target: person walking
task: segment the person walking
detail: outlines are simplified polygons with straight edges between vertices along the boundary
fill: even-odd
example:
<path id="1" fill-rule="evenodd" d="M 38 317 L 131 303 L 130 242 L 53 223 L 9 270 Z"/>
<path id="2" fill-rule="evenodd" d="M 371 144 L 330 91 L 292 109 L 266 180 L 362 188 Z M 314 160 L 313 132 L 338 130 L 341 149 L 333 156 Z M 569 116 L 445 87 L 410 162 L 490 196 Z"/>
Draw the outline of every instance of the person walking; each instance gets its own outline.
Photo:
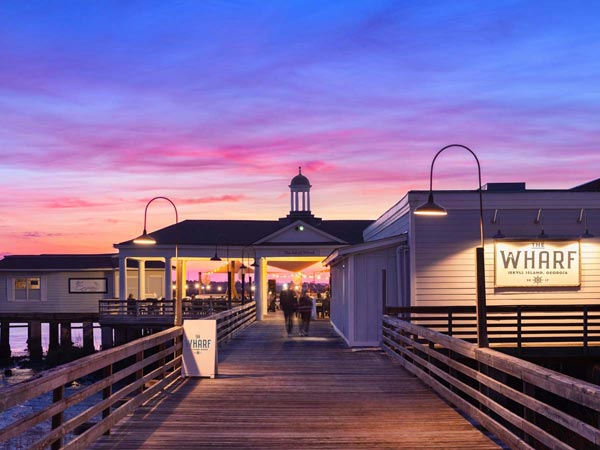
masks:
<path id="1" fill-rule="evenodd" d="M 283 289 L 280 294 L 280 306 L 284 314 L 285 324 L 288 337 L 292 335 L 293 325 L 293 320 L 294 314 L 296 310 L 296 301 L 295 297 L 293 293 L 290 289 Z"/>
<path id="2" fill-rule="evenodd" d="M 312 299 L 308 296 L 306 291 L 304 291 L 301 296 L 298 303 L 298 308 L 301 316 L 300 335 L 303 336 L 308 336 L 309 331 L 309 327 L 312 314 L 313 304 Z"/>

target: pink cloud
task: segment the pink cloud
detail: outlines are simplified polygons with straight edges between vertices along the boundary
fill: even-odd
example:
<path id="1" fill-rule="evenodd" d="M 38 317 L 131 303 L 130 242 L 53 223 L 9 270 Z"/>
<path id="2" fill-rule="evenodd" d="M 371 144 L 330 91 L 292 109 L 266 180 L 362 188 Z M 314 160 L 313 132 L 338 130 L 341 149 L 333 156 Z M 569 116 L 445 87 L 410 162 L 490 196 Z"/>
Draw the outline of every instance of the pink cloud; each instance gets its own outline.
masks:
<path id="1" fill-rule="evenodd" d="M 95 202 L 79 198 L 73 197 L 63 197 L 61 198 L 56 198 L 48 201 L 45 206 L 49 208 L 54 208 L 58 209 L 65 208 L 95 208 L 107 205 L 111 203 L 103 202 Z"/>
<path id="2" fill-rule="evenodd" d="M 224 195 L 220 196 L 214 196 L 197 198 L 179 199 L 178 198 L 177 203 L 190 205 L 199 204 L 213 203 L 232 202 L 239 202 L 247 199 L 248 197 L 244 195 Z"/>

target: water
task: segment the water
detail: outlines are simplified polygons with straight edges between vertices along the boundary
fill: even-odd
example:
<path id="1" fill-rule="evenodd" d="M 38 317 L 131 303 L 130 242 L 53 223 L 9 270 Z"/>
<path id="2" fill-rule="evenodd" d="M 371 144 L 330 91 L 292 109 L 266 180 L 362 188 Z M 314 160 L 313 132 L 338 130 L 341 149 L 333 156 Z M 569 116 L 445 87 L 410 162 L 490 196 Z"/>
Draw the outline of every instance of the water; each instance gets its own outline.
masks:
<path id="1" fill-rule="evenodd" d="M 28 355 L 27 348 L 27 341 L 28 329 L 26 323 L 16 323 L 11 324 L 10 333 L 10 342 L 12 354 L 13 357 L 20 357 Z M 75 346 L 82 347 L 83 345 L 83 332 L 81 323 L 72 323 L 72 340 Z M 42 323 L 42 346 L 44 353 L 48 351 L 49 337 L 49 325 L 46 323 Z M 99 350 L 101 345 L 101 331 L 98 323 L 94 323 L 93 336 L 94 334 L 94 346 L 96 350 Z"/>
<path id="2" fill-rule="evenodd" d="M 13 423 L 33 413 L 48 407 L 52 402 L 52 391 L 29 401 L 3 411 L 0 415 L 0 429 L 8 427 Z M 23 434 L 13 439 L 0 443 L 0 450 L 15 450 L 28 448 L 51 429 L 51 424 L 48 420 L 33 427 Z M 10 333 L 10 340 L 12 355 L 18 357 L 27 356 L 27 324 L 11 324 Z M 12 375 L 8 376 L 0 371 L 0 389 L 12 386 L 35 376 L 39 372 L 30 368 L 25 368 L 17 366 L 11 367 Z M 65 410 L 65 420 L 74 417 L 101 400 L 101 392 Z M 81 323 L 73 323 L 72 328 L 72 340 L 75 346 L 83 346 L 83 332 Z M 66 387 L 65 397 L 72 395 L 88 385 L 89 381 L 81 381 L 81 383 L 73 383 Z M 42 324 L 42 343 L 43 351 L 47 352 L 49 341 L 49 324 Z M 95 348 L 99 351 L 101 343 L 101 335 L 99 325 L 95 322 L 93 331 Z M 65 440 L 71 440 L 75 435 L 69 434 Z M 99 416 L 90 419 L 94 422 L 100 420 Z"/>

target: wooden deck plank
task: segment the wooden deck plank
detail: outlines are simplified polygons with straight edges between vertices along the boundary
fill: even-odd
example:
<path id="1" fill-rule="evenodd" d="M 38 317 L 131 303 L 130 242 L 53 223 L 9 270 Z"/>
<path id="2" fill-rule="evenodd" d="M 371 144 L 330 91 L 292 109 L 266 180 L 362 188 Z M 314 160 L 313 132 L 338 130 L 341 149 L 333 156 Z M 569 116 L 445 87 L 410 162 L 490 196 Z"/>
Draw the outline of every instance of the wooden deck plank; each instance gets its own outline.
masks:
<path id="1" fill-rule="evenodd" d="M 249 448 L 272 449 L 494 449 L 499 447 L 438 397 L 422 383 L 381 352 L 356 352 L 348 349 L 326 320 L 311 323 L 311 337 L 285 337 L 282 317 L 271 315 L 268 320 L 256 323 L 219 349 L 219 376 L 215 379 L 186 379 L 172 387 L 165 396 L 156 397 L 125 420 L 110 435 L 101 439 L 94 448 L 101 450 L 112 449 L 234 449 Z"/>

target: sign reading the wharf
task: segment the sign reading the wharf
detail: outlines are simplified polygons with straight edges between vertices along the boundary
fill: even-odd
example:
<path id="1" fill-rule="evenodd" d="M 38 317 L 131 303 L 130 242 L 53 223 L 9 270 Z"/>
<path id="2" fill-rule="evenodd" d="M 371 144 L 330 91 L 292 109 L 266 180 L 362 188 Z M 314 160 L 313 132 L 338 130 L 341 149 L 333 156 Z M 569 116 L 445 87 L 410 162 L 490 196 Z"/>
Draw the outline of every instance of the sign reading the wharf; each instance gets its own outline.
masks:
<path id="1" fill-rule="evenodd" d="M 182 365 L 182 376 L 187 377 L 207 377 L 214 378 L 216 373 L 217 351 L 217 343 L 216 320 L 202 320 L 185 320 L 183 324 L 184 331 L 182 356 L 183 360 Z"/>
<path id="2" fill-rule="evenodd" d="M 315 250 L 299 249 L 292 249 L 288 250 L 284 250 L 280 252 L 281 255 L 286 256 L 313 256 L 318 255 L 317 251 Z"/>
<path id="3" fill-rule="evenodd" d="M 495 287 L 565 287 L 580 286 L 580 246 L 579 241 L 568 241 L 554 240 L 532 241 L 518 240 L 520 241 L 495 241 Z"/>

